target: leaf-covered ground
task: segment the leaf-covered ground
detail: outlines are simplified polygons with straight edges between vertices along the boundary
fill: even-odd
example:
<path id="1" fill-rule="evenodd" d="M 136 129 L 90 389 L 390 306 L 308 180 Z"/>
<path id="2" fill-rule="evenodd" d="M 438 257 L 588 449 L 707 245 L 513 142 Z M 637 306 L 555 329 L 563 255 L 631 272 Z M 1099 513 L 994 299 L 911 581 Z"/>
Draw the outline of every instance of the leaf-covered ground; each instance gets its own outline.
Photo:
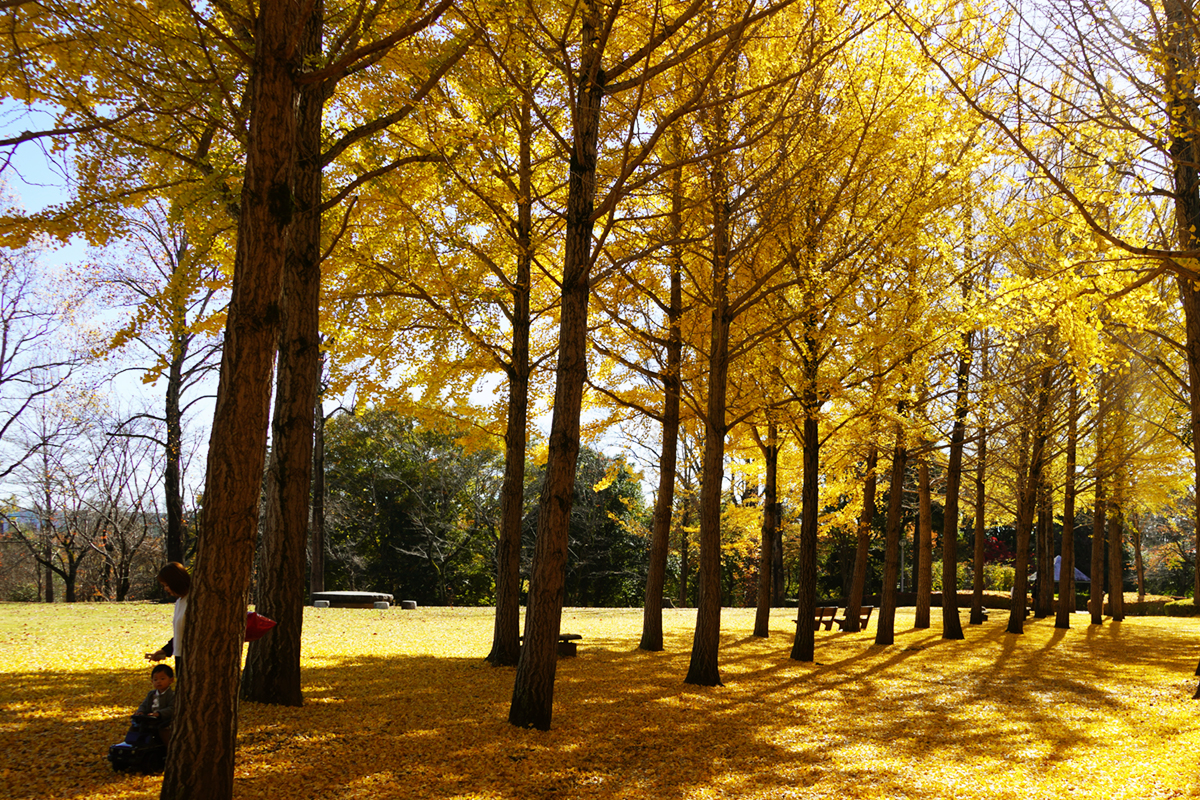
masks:
<path id="1" fill-rule="evenodd" d="M 1023 637 L 1004 633 L 1006 612 L 994 612 L 986 625 L 967 629 L 967 641 L 942 642 L 937 610 L 930 631 L 911 631 L 912 613 L 899 612 L 895 646 L 873 647 L 874 619 L 867 633 L 818 632 L 815 665 L 789 661 L 794 624 L 786 611 L 775 610 L 770 639 L 752 639 L 753 609 L 723 611 L 722 688 L 685 686 L 694 610 L 665 610 L 666 653 L 639 653 L 641 610 L 568 609 L 562 630 L 583 634 L 579 657 L 559 661 L 553 731 L 516 730 L 506 722 L 514 671 L 486 666 L 492 626 L 489 609 L 305 610 L 305 707 L 279 708 L 243 703 L 235 794 L 242 798 L 764 798 L 1167 798 L 1200 796 L 1200 701 L 1191 700 L 1200 645 L 1200 619 L 1148 617 L 1089 627 L 1087 615 L 1076 615 L 1071 631 L 1055 630 L 1052 619 L 1028 622 Z M 170 607 L 137 604 L 56 606 L 0 604 L 0 798 L 156 798 L 161 778 L 113 774 L 105 759 L 108 746 L 122 738 L 131 712 L 150 687 L 143 652 L 160 646 L 170 628 Z"/>

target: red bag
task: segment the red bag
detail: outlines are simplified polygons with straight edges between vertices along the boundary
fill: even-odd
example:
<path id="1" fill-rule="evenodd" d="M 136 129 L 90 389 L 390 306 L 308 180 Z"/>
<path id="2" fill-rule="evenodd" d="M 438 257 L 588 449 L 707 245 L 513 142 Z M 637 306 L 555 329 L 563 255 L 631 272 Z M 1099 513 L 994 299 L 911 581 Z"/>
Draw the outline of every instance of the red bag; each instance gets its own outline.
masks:
<path id="1" fill-rule="evenodd" d="M 245 642 L 252 642 L 260 638 L 264 635 L 278 623 L 256 612 L 248 612 L 245 636 Z"/>

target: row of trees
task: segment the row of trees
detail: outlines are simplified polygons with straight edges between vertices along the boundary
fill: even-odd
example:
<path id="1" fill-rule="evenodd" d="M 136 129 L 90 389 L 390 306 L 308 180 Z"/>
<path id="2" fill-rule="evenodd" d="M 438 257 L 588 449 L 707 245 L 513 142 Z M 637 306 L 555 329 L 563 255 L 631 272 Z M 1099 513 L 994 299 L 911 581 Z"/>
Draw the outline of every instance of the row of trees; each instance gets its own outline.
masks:
<path id="1" fill-rule="evenodd" d="M 648 448 L 658 482 L 651 527 L 642 648 L 662 649 L 661 610 L 672 531 L 695 533 L 698 620 L 687 682 L 718 685 L 724 497 L 748 464 L 762 493 L 756 632 L 765 636 L 772 597 L 783 590 L 781 509 L 797 508 L 796 595 L 802 620 L 816 604 L 819 542 L 834 531 L 856 532 L 849 605 L 861 603 L 871 562 L 871 523 L 882 512 L 885 537 L 877 644 L 892 643 L 904 506 L 900 487 L 911 467 L 917 475 L 919 560 L 932 563 L 934 477 L 943 470 L 942 582 L 957 580 L 959 527 L 973 529 L 974 563 L 983 564 L 984 531 L 1002 520 L 1014 529 L 1015 602 L 1007 629 L 1021 634 L 1030 552 L 1046 575 L 1055 516 L 1063 519 L 1063 559 L 1069 576 L 1078 504 L 1093 508 L 1091 571 L 1121 585 L 1123 549 L 1134 519 L 1187 502 L 1200 467 L 1200 334 L 1193 232 L 1200 217 L 1194 86 L 1196 18 L 1185 0 L 1116 8 L 1061 0 L 1026 21 L 1020 7 L 931 2 L 915 12 L 886 1 L 708 0 L 501 4 L 428 0 L 143 6 L 116 1 L 104 13 L 81 16 L 73 3 L 3 4 L 5 46 L 0 92 L 54 113 L 56 125 L 0 139 L 11 150 L 48 140 L 68 144 L 77 195 L 58 208 L 5 218 L 5 244 L 22 246 L 36 233 L 114 241 L 135 231 L 124 209 L 160 198 L 168 222 L 186 233 L 170 289 L 147 294 L 183 304 L 228 285 L 224 315 L 172 316 L 186 332 L 218 318 L 225 328 L 187 630 L 202 681 L 185 682 L 163 797 L 225 797 L 231 794 L 235 697 L 299 704 L 303 581 L 322 351 L 328 360 L 330 393 L 349 389 L 423 419 L 449 419 L 505 446 L 497 529 L 496 620 L 490 661 L 517 667 L 509 721 L 542 729 L 551 725 L 557 632 L 567 584 L 582 439 L 619 426 Z M 529 577 L 523 647 L 518 644 L 529 411 L 552 413 Z M 238 631 L 256 550 L 259 604 L 280 626 L 252 647 L 242 679 Z M 943 593 L 943 636 L 964 636 L 954 593 Z M 813 631 L 798 625 L 792 658 L 813 660 Z M 694 463 L 680 461 L 680 440 L 696 444 Z M 451 530 L 420 532 L 451 546 Z M 260 479 L 267 472 L 260 544 Z"/>

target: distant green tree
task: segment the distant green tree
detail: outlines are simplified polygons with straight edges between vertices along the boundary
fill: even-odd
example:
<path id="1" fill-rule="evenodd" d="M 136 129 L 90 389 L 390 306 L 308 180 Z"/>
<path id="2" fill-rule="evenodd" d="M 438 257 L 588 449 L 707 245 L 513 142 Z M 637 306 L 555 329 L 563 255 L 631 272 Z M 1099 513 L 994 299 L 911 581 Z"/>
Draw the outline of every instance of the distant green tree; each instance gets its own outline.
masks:
<path id="1" fill-rule="evenodd" d="M 649 562 L 649 519 L 638 478 L 622 458 L 612 458 L 584 446 L 580 451 L 570 520 L 564 603 L 569 606 L 598 607 L 628 607 L 641 605 Z M 544 478 L 544 464 L 532 468 L 527 507 L 534 509 L 524 518 L 523 572 L 532 558 L 533 539 L 537 526 L 537 497 Z"/>
<path id="2" fill-rule="evenodd" d="M 357 415 L 335 417 L 326 426 L 327 589 L 360 589 L 392 593 L 425 604 L 485 604 L 493 601 L 493 556 L 497 538 L 499 517 L 499 489 L 504 467 L 500 454 L 491 450 L 464 451 L 452 433 L 421 427 L 415 421 L 385 409 L 371 409 Z"/>

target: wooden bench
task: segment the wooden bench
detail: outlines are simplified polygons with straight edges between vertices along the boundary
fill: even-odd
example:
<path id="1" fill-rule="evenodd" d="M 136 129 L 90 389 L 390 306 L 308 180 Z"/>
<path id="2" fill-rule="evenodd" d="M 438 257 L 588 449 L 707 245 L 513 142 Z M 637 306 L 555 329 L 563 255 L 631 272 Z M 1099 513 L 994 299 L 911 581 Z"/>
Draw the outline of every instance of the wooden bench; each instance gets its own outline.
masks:
<path id="1" fill-rule="evenodd" d="M 814 608 L 813 627 L 814 631 L 820 630 L 823 625 L 826 630 L 831 630 L 838 607 L 821 607 L 819 606 Z M 797 619 L 793 621 L 799 626 L 800 620 Z"/>
<path id="2" fill-rule="evenodd" d="M 820 630 L 823 625 L 825 630 L 831 630 L 835 618 L 837 613 L 838 607 L 816 607 L 814 615 L 814 631 Z"/>
<path id="3" fill-rule="evenodd" d="M 865 606 L 860 607 L 859 622 L 859 631 L 865 630 L 873 610 L 873 606 Z M 840 618 L 834 620 L 842 631 L 846 630 L 847 618 Z"/>
<path id="4" fill-rule="evenodd" d="M 577 654 L 577 642 L 583 638 L 580 634 L 566 633 L 560 633 L 557 639 L 557 653 L 558 657 L 575 657 Z M 522 635 L 518 638 L 523 643 L 524 636 Z"/>

